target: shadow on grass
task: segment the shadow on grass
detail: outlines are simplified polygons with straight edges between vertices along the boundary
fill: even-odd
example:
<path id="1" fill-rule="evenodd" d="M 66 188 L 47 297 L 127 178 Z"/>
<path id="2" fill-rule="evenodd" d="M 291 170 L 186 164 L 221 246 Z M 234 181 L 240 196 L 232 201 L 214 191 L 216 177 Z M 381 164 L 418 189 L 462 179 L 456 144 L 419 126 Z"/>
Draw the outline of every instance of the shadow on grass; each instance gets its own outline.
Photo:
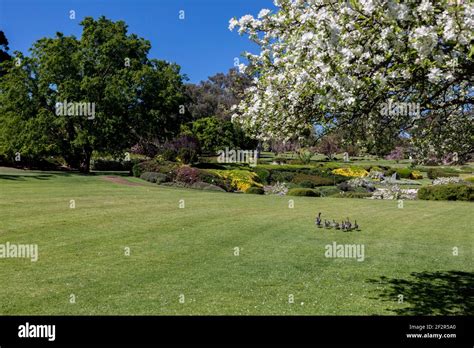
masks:
<path id="1" fill-rule="evenodd" d="M 410 274 L 411 278 L 407 279 L 388 278 L 383 276 L 378 279 L 369 279 L 368 283 L 380 285 L 385 287 L 377 297 L 383 301 L 396 302 L 399 295 L 403 295 L 404 304 L 409 306 L 398 309 L 389 309 L 399 315 L 474 315 L 474 273 L 470 272 L 452 271 L 438 271 L 436 272 L 414 272 Z"/>
<path id="2" fill-rule="evenodd" d="M 111 175 L 123 177 L 130 177 L 129 172 L 121 171 L 95 171 L 85 174 L 78 171 L 71 171 L 67 172 L 66 171 L 62 172 L 55 172 L 33 173 L 6 173 L 4 174 L 0 173 L 0 180 L 5 180 L 24 181 L 27 179 L 45 180 L 49 180 L 55 177 L 62 176 L 69 176 L 73 175 L 82 176 L 87 176 L 91 177 L 96 176 Z"/>
<path id="3" fill-rule="evenodd" d="M 0 179 L 8 180 L 12 180 L 23 181 L 27 178 L 35 179 L 40 180 L 47 180 L 54 176 L 55 175 L 49 174 L 31 174 L 27 175 L 9 174 L 0 174 Z"/>
<path id="4" fill-rule="evenodd" d="M 0 172 L 0 179 L 9 180 L 23 181 L 27 179 L 45 180 L 49 180 L 55 177 L 60 176 L 69 176 L 73 174 L 73 172 L 59 171 L 46 171 L 42 172 L 36 171 L 16 171 L 18 172 L 4 173 Z"/>

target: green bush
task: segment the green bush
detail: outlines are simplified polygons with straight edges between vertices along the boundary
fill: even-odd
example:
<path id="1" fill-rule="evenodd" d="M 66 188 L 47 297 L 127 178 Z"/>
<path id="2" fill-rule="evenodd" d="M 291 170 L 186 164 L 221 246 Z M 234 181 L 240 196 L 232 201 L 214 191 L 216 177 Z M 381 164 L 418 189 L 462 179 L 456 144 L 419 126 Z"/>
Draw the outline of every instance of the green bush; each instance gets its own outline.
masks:
<path id="1" fill-rule="evenodd" d="M 151 172 L 145 172 L 140 175 L 141 180 L 142 179 L 153 183 L 162 183 L 168 181 L 166 175 L 161 173 Z"/>
<path id="2" fill-rule="evenodd" d="M 300 181 L 298 185 L 303 188 L 313 188 L 316 186 L 310 181 Z"/>
<path id="3" fill-rule="evenodd" d="M 266 184 L 269 183 L 270 173 L 270 171 L 266 169 L 258 167 L 255 167 L 253 170 L 257 175 L 259 178 L 261 182 Z"/>
<path id="4" fill-rule="evenodd" d="M 418 198 L 424 200 L 453 200 L 470 201 L 474 201 L 474 186 L 468 185 L 449 184 L 447 185 L 437 185 L 421 187 L 418 191 Z"/>
<path id="5" fill-rule="evenodd" d="M 453 170 L 437 168 L 429 168 L 427 172 L 428 178 L 433 180 L 439 177 L 447 177 L 460 176 L 458 175 L 460 174 Z"/>
<path id="6" fill-rule="evenodd" d="M 338 194 L 340 193 L 340 189 L 338 187 L 332 186 L 334 187 L 320 187 L 315 190 L 320 194 L 320 195 L 325 197 L 335 195 L 333 194 Z"/>
<path id="7" fill-rule="evenodd" d="M 199 156 L 199 152 L 196 149 L 184 147 L 178 150 L 178 155 L 177 153 L 176 159 L 185 164 L 190 164 L 198 161 Z"/>
<path id="8" fill-rule="evenodd" d="M 271 171 L 271 182 L 291 182 L 293 179 L 295 175 L 295 173 L 287 171 Z"/>
<path id="9" fill-rule="evenodd" d="M 304 196 L 317 197 L 321 195 L 317 192 L 311 189 L 303 188 L 293 188 L 288 191 L 287 195 L 292 196 Z"/>
<path id="10" fill-rule="evenodd" d="M 264 192 L 263 188 L 257 187 L 252 187 L 248 188 L 245 192 L 247 194 L 260 194 L 260 195 L 264 194 Z"/>
<path id="11" fill-rule="evenodd" d="M 168 178 L 166 174 L 158 173 L 157 172 L 156 181 L 154 181 L 158 184 L 160 184 L 164 183 L 168 181 Z"/>
<path id="12" fill-rule="evenodd" d="M 132 168 L 132 173 L 134 177 L 140 177 L 143 172 L 143 170 L 141 166 L 140 167 L 140 163 L 135 164 Z"/>
<path id="13" fill-rule="evenodd" d="M 297 173 L 293 178 L 292 182 L 296 184 L 300 184 L 303 182 L 308 182 L 312 183 L 313 187 L 318 186 L 328 186 L 334 183 L 333 179 L 329 177 L 323 177 L 314 175 L 310 175 L 301 173 Z"/>
<path id="14" fill-rule="evenodd" d="M 196 182 L 191 185 L 191 188 L 203 190 L 212 191 L 224 192 L 226 191 L 222 188 L 218 186 L 211 184 L 210 184 L 203 182 Z"/>
<path id="15" fill-rule="evenodd" d="M 174 176 L 174 170 L 180 166 L 176 163 L 170 162 L 166 162 L 162 163 L 155 160 L 148 161 L 142 162 L 133 167 L 132 171 L 133 171 L 134 176 L 139 177 L 143 173 L 148 172 L 152 172 L 161 173 L 167 175 L 169 181 L 173 180 Z"/>
<path id="16" fill-rule="evenodd" d="M 206 170 L 200 170 L 199 175 L 199 179 L 200 181 L 208 184 L 217 186 L 228 192 L 232 191 L 232 184 L 230 179 L 226 179 L 216 174 Z"/>

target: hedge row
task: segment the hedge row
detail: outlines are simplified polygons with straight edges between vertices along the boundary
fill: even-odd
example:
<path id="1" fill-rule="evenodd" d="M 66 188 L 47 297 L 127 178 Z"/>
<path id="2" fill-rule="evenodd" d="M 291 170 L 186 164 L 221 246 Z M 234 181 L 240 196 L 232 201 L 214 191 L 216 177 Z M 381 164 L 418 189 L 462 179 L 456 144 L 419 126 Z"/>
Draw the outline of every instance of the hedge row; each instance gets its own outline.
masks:
<path id="1" fill-rule="evenodd" d="M 470 201 L 474 201 L 474 186 L 468 185 L 449 184 L 447 185 L 438 185 L 421 187 L 418 191 L 418 198 L 424 200 L 451 200 Z"/>

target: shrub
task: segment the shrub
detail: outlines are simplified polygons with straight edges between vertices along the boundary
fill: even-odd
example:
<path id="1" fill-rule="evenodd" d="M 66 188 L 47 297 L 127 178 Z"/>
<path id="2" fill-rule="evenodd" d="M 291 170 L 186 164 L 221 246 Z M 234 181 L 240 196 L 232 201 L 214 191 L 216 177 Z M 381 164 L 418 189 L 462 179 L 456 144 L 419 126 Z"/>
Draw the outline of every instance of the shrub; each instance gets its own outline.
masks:
<path id="1" fill-rule="evenodd" d="M 288 191 L 287 195 L 292 196 L 305 196 L 316 197 L 320 195 L 319 193 L 313 190 L 305 188 L 293 188 Z"/>
<path id="2" fill-rule="evenodd" d="M 332 173 L 337 175 L 341 175 L 347 177 L 363 177 L 368 176 L 369 173 L 364 169 L 359 167 L 343 167 L 345 168 L 340 168 L 332 170 Z"/>
<path id="3" fill-rule="evenodd" d="M 162 183 L 168 181 L 166 175 L 161 173 L 151 172 L 144 172 L 144 173 L 140 175 L 140 178 L 147 181 L 154 183 Z"/>
<path id="4" fill-rule="evenodd" d="M 183 135 L 173 140 L 168 142 L 167 142 L 161 147 L 159 153 L 163 159 L 169 161 L 173 161 L 177 160 L 185 164 L 190 164 L 196 162 L 198 158 L 201 153 L 201 149 L 199 143 L 197 139 L 191 136 L 187 135 Z"/>
<path id="5" fill-rule="evenodd" d="M 412 171 L 408 168 L 397 168 L 396 171 L 399 178 L 408 179 L 411 177 Z"/>
<path id="6" fill-rule="evenodd" d="M 245 193 L 250 194 L 257 194 L 261 195 L 265 193 L 263 188 L 257 187 L 249 187 L 245 192 Z"/>
<path id="7" fill-rule="evenodd" d="M 272 171 L 271 174 L 271 182 L 291 182 L 295 176 L 296 174 L 292 172 L 286 171 Z"/>
<path id="8" fill-rule="evenodd" d="M 211 172 L 216 174 L 220 177 L 225 180 L 229 180 L 231 184 L 232 189 L 245 192 L 248 188 L 253 186 L 262 187 L 262 186 L 259 182 L 259 178 L 256 173 L 245 170 L 235 169 L 237 170 L 208 170 Z"/>
<path id="9" fill-rule="evenodd" d="M 180 162 L 184 163 L 185 164 L 191 164 L 197 162 L 199 157 L 198 151 L 194 149 L 190 148 L 180 148 L 178 152 L 176 159 Z"/>
<path id="10" fill-rule="evenodd" d="M 191 188 L 197 189 L 211 191 L 215 191 L 224 192 L 226 191 L 222 188 L 218 186 L 211 184 L 210 184 L 203 182 L 196 182 L 191 185 Z"/>
<path id="11" fill-rule="evenodd" d="M 470 201 L 474 201 L 474 187 L 469 185 L 447 184 L 449 185 L 445 185 L 429 186 L 421 187 L 418 191 L 418 198 L 424 200 L 453 200 Z"/>
<path id="12" fill-rule="evenodd" d="M 232 191 L 232 184 L 230 179 L 226 179 L 218 175 L 217 174 L 207 170 L 200 170 L 199 173 L 199 179 L 200 181 L 211 185 L 215 185 L 229 192 Z"/>
<path id="13" fill-rule="evenodd" d="M 135 164 L 132 168 L 132 173 L 134 177 L 140 177 L 143 172 L 143 170 L 140 165 L 140 163 Z"/>
<path id="14" fill-rule="evenodd" d="M 312 187 L 319 186 L 328 186 L 334 183 L 333 179 L 329 177 L 324 177 L 299 173 L 294 176 L 292 182 L 296 184 L 300 184 L 303 182 L 310 182 L 312 185 Z"/>
<path id="15" fill-rule="evenodd" d="M 318 191 L 322 197 L 332 196 L 332 195 L 340 193 L 340 189 L 338 187 L 332 186 L 334 187 L 320 187 L 316 189 L 317 193 Z"/>
<path id="16" fill-rule="evenodd" d="M 316 186 L 310 181 L 303 181 L 298 184 L 300 187 L 307 188 L 313 188 Z"/>
<path id="17" fill-rule="evenodd" d="M 270 171 L 266 169 L 257 167 L 252 170 L 257 174 L 257 175 L 262 183 L 269 183 L 270 173 Z"/>
<path id="18" fill-rule="evenodd" d="M 177 152 L 173 149 L 169 148 L 165 148 L 160 154 L 163 159 L 167 161 L 176 161 Z"/>
<path id="19" fill-rule="evenodd" d="M 298 157 L 299 161 L 303 164 L 309 164 L 313 155 L 313 153 L 307 149 L 300 149 L 298 152 Z"/>
<path id="20" fill-rule="evenodd" d="M 458 176 L 458 175 L 455 171 L 438 168 L 429 168 L 427 172 L 428 178 L 433 180 L 439 177 L 449 177 Z"/>
<path id="21" fill-rule="evenodd" d="M 166 175 L 169 181 L 174 180 L 174 172 L 178 165 L 178 164 L 170 162 L 160 163 L 155 160 L 148 161 L 142 162 L 134 166 L 132 170 L 134 176 L 139 177 L 143 173 L 148 172 L 152 172 L 161 173 Z"/>
<path id="22" fill-rule="evenodd" d="M 158 173 L 157 174 L 156 179 L 156 183 L 159 184 L 160 184 L 164 183 L 168 181 L 168 178 L 166 174 Z"/>
<path id="23" fill-rule="evenodd" d="M 188 166 L 182 166 L 175 170 L 175 180 L 186 184 L 192 184 L 198 181 L 199 181 L 199 169 L 190 167 Z"/>
<path id="24" fill-rule="evenodd" d="M 420 171 L 415 170 L 411 172 L 410 179 L 416 180 L 423 179 L 423 175 L 422 174 Z"/>

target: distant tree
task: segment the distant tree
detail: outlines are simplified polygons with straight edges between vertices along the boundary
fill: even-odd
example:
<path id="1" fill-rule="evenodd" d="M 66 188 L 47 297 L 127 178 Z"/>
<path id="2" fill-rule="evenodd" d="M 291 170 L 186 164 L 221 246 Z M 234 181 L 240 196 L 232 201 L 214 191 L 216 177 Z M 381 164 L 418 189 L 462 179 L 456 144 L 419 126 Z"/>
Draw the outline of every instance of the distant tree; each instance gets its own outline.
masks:
<path id="1" fill-rule="evenodd" d="M 333 159 L 334 155 L 338 152 L 340 151 L 340 139 L 338 135 L 334 134 L 329 134 L 324 136 L 323 136 L 320 141 L 316 148 L 318 152 L 323 154 L 327 156 L 329 160 Z"/>
<path id="2" fill-rule="evenodd" d="M 394 160 L 398 163 L 399 161 L 404 159 L 406 156 L 404 147 L 398 146 L 390 152 L 385 158 L 385 159 L 390 160 Z"/>
<path id="3" fill-rule="evenodd" d="M 230 69 L 227 74 L 219 73 L 211 77 L 206 81 L 202 81 L 198 84 L 187 84 L 186 87 L 187 94 L 189 98 L 187 107 L 193 119 L 197 119 L 205 117 L 211 117 L 215 116 L 221 119 L 230 120 L 232 112 L 231 111 L 232 106 L 237 104 L 241 101 L 245 89 L 251 85 L 251 79 L 247 76 L 238 72 L 236 69 Z"/>
<path id="4" fill-rule="evenodd" d="M 252 149 L 257 146 L 257 142 L 246 137 L 242 130 L 241 130 L 230 121 L 219 119 L 216 117 L 205 117 L 197 120 L 186 126 L 182 127 L 182 133 L 185 134 L 191 135 L 197 138 L 203 151 L 207 153 L 214 153 L 225 147 L 247 149 Z"/>

